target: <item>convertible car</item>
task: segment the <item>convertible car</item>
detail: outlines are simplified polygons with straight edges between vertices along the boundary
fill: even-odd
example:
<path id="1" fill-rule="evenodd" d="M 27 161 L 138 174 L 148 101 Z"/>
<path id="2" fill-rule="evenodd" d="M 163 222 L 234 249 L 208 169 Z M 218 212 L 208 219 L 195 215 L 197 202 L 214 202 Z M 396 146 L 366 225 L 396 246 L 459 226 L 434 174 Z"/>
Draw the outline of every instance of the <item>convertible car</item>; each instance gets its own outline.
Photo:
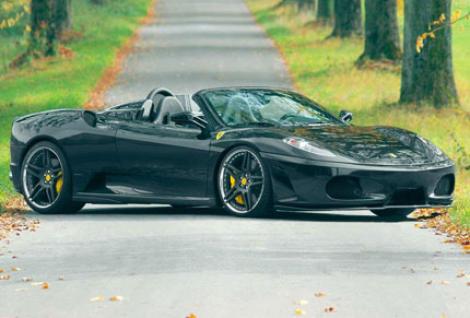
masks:
<path id="1" fill-rule="evenodd" d="M 37 113 L 18 118 L 13 123 L 11 141 L 11 178 L 17 191 L 23 194 L 30 207 L 39 213 L 70 213 L 78 211 L 87 203 L 110 204 L 145 203 L 162 203 L 180 207 L 202 206 L 223 207 L 230 213 L 241 216 L 256 216 L 276 211 L 368 209 L 380 217 L 405 217 L 416 208 L 446 206 L 451 204 L 455 180 L 453 162 L 432 143 L 412 132 L 392 127 L 362 127 L 351 125 L 352 114 L 342 110 L 337 118 L 313 101 L 297 93 L 279 89 L 248 87 L 204 89 L 193 95 L 175 95 L 169 89 L 153 89 L 145 99 L 112 107 L 99 112 L 66 109 Z"/>

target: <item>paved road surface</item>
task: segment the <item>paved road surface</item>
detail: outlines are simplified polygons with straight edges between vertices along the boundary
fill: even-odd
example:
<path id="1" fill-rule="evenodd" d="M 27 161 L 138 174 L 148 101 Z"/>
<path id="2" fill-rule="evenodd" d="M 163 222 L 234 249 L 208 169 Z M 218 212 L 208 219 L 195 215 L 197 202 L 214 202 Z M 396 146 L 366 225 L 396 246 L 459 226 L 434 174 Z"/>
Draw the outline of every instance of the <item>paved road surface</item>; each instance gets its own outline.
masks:
<path id="1" fill-rule="evenodd" d="M 137 44 L 134 53 L 130 56 L 116 85 L 106 94 L 106 101 L 108 105 L 116 104 L 128 100 L 142 99 L 152 88 L 164 86 L 178 93 L 191 93 L 204 88 L 235 85 L 261 85 L 281 87 L 290 87 L 290 80 L 282 60 L 272 42 L 256 24 L 242 0 L 158 0 L 156 23 L 143 27 L 140 33 L 140 40 Z"/>
<path id="2" fill-rule="evenodd" d="M 465 284 L 468 279 L 455 277 L 460 269 L 470 273 L 470 258 L 462 254 L 458 246 L 441 243 L 444 237 L 433 235 L 432 231 L 415 229 L 413 221 L 396 223 L 381 222 L 368 212 L 343 212 L 315 214 L 281 214 L 269 219 L 242 219 L 207 210 L 178 211 L 162 206 L 117 208 L 90 206 L 78 215 L 32 216 L 42 220 L 39 231 L 12 238 L 11 244 L 0 246 L 0 268 L 6 269 L 12 277 L 9 281 L 0 281 L 0 317 L 142 317 L 181 318 L 193 312 L 200 318 L 244 317 L 249 318 L 295 317 L 294 309 L 301 306 L 306 312 L 305 317 L 420 317 L 468 317 L 470 310 L 470 288 Z M 107 99 L 110 104 L 144 96 L 151 87 L 162 85 L 178 91 L 193 91 L 208 85 L 253 84 L 290 86 L 283 65 L 271 44 L 253 22 L 241 0 L 159 0 L 160 23 L 144 27 L 136 51 L 130 58 L 117 86 L 110 90 Z M 98 296 L 122 295 L 123 302 L 90 302 L 90 298 Z M 47 291 L 22 281 L 20 277 L 31 277 L 37 281 L 47 281 L 50 287 Z M 326 306 L 335 306 L 336 313 L 323 313 Z M 10 273 L 10 266 L 20 267 L 23 271 Z M 314 292 L 325 292 L 327 297 L 315 298 Z M 300 306 L 293 302 L 307 299 L 308 304 Z"/>

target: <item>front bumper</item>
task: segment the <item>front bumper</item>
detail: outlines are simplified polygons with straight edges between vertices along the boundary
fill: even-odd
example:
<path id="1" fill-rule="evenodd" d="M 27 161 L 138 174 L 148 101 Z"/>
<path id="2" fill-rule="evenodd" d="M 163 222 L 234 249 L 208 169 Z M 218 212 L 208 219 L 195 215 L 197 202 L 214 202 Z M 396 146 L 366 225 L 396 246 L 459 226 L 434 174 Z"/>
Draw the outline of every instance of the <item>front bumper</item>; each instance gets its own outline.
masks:
<path id="1" fill-rule="evenodd" d="M 453 200 L 452 196 L 455 180 L 454 166 L 451 162 L 439 164 L 418 166 L 385 166 L 350 164 L 327 162 L 319 162 L 305 159 L 266 153 L 261 153 L 262 157 L 268 162 L 271 170 L 274 202 L 277 207 L 296 208 L 314 210 L 333 209 L 337 208 L 348 209 L 376 209 L 399 208 L 442 207 L 450 206 Z"/>

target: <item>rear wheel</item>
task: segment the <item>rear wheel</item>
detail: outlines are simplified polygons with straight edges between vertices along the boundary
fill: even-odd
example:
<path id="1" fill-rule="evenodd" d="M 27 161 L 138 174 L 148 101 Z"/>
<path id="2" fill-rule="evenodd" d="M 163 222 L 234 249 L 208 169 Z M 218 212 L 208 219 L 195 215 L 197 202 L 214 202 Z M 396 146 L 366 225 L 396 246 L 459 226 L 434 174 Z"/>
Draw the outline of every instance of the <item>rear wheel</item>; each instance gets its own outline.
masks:
<path id="1" fill-rule="evenodd" d="M 402 219 L 406 219 L 408 215 L 412 213 L 415 210 L 411 208 L 391 208 L 389 209 L 375 210 L 371 210 L 371 212 L 375 214 L 379 217 L 385 219 L 398 219 L 398 220 Z"/>
<path id="2" fill-rule="evenodd" d="M 25 200 L 32 209 L 39 213 L 73 213 L 79 211 L 84 205 L 84 203 L 72 201 L 72 182 L 71 173 L 65 158 L 61 150 L 54 144 L 50 142 L 39 142 L 28 151 L 22 165 L 22 187 Z"/>
<path id="3" fill-rule="evenodd" d="M 218 173 L 218 186 L 219 194 L 225 210 L 232 214 L 239 216 L 259 216 L 268 214 L 272 206 L 272 197 L 271 180 L 269 171 L 259 155 L 255 150 L 243 146 L 231 150 L 224 158 L 220 166 Z"/>

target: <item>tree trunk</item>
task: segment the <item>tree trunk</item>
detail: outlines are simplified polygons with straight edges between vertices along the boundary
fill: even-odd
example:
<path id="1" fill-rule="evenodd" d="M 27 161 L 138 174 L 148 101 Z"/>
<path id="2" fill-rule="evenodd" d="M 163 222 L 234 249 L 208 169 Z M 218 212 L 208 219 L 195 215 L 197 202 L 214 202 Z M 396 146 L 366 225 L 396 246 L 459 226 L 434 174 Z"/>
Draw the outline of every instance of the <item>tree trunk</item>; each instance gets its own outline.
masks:
<path id="1" fill-rule="evenodd" d="M 49 0 L 31 0 L 31 30 L 30 45 L 29 50 L 36 56 L 39 52 L 43 52 L 45 35 L 46 33 L 49 17 Z"/>
<path id="2" fill-rule="evenodd" d="M 52 56 L 56 54 L 56 46 L 58 39 L 58 26 L 59 22 L 56 15 L 58 8 L 58 0 L 48 0 L 49 4 L 49 12 L 47 28 L 46 37 L 46 44 L 44 52 L 46 56 Z"/>
<path id="3" fill-rule="evenodd" d="M 404 56 L 403 57 L 401 87 L 400 103 L 414 103 L 419 104 L 423 102 L 430 102 L 436 107 L 441 107 L 450 105 L 458 102 L 458 98 L 455 83 L 453 72 L 452 51 L 451 42 L 452 38 L 451 27 L 447 25 L 435 33 L 435 39 L 429 38 L 425 41 L 422 51 L 419 54 L 416 49 L 416 41 L 418 36 L 429 31 L 429 26 L 443 14 L 448 18 L 451 16 L 451 0 L 435 0 L 431 1 L 411 0 L 406 0 L 405 6 Z"/>
<path id="4" fill-rule="evenodd" d="M 334 0 L 334 6 L 335 20 L 334 29 L 330 37 L 339 37 L 344 38 L 362 34 L 362 19 L 361 0 Z"/>
<path id="5" fill-rule="evenodd" d="M 56 0 L 57 4 L 56 9 L 56 18 L 55 16 L 57 27 L 57 32 L 60 38 L 64 31 L 68 31 L 71 29 L 72 23 L 71 19 L 72 17 L 72 11 L 71 0 Z"/>
<path id="6" fill-rule="evenodd" d="M 63 19 L 70 21 L 69 18 L 59 14 L 63 8 L 60 8 L 63 3 L 66 7 L 69 0 L 43 0 L 31 0 L 31 30 L 30 45 L 27 53 L 32 53 L 34 57 L 38 57 L 42 55 L 51 56 L 56 54 L 56 49 L 60 27 L 64 23 Z"/>
<path id="7" fill-rule="evenodd" d="M 359 60 L 360 61 L 365 59 L 378 60 L 386 59 L 395 61 L 400 59 L 401 55 L 399 40 L 399 35 L 397 19 L 397 0 L 383 0 L 379 1 L 375 0 L 365 0 L 365 46 L 364 51 Z"/>
<path id="8" fill-rule="evenodd" d="M 317 20 L 318 22 L 326 24 L 331 22 L 332 20 L 333 12 L 333 8 L 332 4 L 333 4 L 332 0 L 318 0 L 317 11 Z"/>

